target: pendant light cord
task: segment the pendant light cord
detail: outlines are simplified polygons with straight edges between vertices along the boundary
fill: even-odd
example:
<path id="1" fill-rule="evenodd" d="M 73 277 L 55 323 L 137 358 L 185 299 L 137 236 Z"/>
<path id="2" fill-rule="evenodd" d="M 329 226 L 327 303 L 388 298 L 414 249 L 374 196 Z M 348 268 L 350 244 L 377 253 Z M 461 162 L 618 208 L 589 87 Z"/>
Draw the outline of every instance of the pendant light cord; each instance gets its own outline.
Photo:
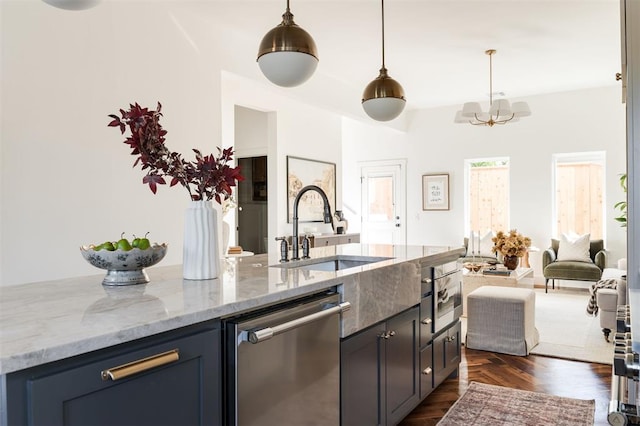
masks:
<path id="1" fill-rule="evenodd" d="M 493 53 L 489 53 L 490 63 L 490 106 L 492 106 L 492 97 L 493 93 L 492 86 L 492 59 Z"/>
<path id="2" fill-rule="evenodd" d="M 382 67 L 384 70 L 385 66 L 385 36 L 384 15 L 384 0 L 381 0 L 381 4 L 382 26 Z"/>

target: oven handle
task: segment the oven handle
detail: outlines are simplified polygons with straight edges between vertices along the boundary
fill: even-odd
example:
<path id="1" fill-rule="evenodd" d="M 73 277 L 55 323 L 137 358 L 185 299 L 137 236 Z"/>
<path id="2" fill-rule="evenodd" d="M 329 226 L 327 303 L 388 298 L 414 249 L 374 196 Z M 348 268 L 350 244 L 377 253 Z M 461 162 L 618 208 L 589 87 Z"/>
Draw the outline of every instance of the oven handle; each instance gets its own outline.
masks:
<path id="1" fill-rule="evenodd" d="M 351 305 L 349 302 L 343 302 L 330 308 L 296 319 L 287 322 L 273 327 L 268 327 L 256 330 L 247 331 L 245 340 L 251 343 L 256 344 L 293 329 L 337 313 L 341 313 L 350 309 Z"/>

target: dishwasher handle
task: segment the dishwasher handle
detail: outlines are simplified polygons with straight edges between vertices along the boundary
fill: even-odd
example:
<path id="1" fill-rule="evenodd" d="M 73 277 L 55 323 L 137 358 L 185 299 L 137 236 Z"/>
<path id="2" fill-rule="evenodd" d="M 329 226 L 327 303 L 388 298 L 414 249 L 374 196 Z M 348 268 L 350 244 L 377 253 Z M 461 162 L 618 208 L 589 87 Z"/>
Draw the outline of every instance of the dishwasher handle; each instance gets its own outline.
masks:
<path id="1" fill-rule="evenodd" d="M 343 302 L 330 308 L 302 317 L 284 323 L 273 327 L 268 327 L 261 329 L 248 331 L 246 334 L 246 341 L 256 344 L 293 329 L 331 315 L 344 312 L 350 309 L 351 305 L 349 302 Z"/>

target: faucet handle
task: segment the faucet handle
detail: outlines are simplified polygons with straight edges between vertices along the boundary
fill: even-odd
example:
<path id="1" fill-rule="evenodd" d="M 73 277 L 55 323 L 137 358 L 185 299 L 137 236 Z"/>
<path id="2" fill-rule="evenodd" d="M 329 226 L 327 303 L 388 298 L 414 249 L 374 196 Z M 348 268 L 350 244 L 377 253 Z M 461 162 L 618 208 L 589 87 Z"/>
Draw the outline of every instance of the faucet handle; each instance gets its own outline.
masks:
<path id="1" fill-rule="evenodd" d="M 289 245 L 286 237 L 276 237 L 275 240 L 277 241 L 281 241 L 280 246 L 280 253 L 281 255 L 280 262 L 287 262 L 289 261 L 288 256 Z"/>
<path id="2" fill-rule="evenodd" d="M 310 258 L 309 253 L 310 243 L 310 239 L 307 237 L 309 236 L 305 234 L 303 237 L 302 244 L 303 255 L 302 257 L 303 259 L 307 259 Z"/>

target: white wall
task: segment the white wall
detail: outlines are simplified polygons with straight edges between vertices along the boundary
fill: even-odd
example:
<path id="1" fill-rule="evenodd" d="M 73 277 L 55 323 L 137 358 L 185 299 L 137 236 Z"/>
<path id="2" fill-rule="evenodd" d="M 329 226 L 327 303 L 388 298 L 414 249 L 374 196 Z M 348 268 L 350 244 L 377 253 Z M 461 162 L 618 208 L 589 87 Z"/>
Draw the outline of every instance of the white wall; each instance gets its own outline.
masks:
<path id="1" fill-rule="evenodd" d="M 117 129 L 107 127 L 110 115 L 134 102 L 154 108 L 157 101 L 163 102 L 163 127 L 168 131 L 167 146 L 189 158 L 193 147 L 207 153 L 216 151 L 216 146 L 233 146 L 233 105 L 254 106 L 253 101 L 263 105 L 256 109 L 268 112 L 269 191 L 279 203 L 270 207 L 269 239 L 291 230 L 286 221 L 286 154 L 339 162 L 341 133 L 339 116 L 283 98 L 283 90 L 258 84 L 233 87 L 225 72 L 237 68 L 239 59 L 254 58 L 255 40 L 234 39 L 234 48 L 230 49 L 228 15 L 234 9 L 227 4 L 200 2 L 102 2 L 99 7 L 77 13 L 56 9 L 41 1 L 0 1 L 1 84 L 0 211 L 0 285 L 6 285 L 92 274 L 99 278 L 103 273 L 82 260 L 78 246 L 118 238 L 122 232 L 144 234 L 149 230 L 152 241 L 167 242 L 170 247 L 162 265 L 182 263 L 183 214 L 189 200 L 187 192 L 179 187 L 160 187 L 156 196 L 141 182 L 145 172 L 132 167 L 134 160 Z M 197 8 L 218 8 L 204 21 Z M 249 87 L 259 87 L 252 93 L 246 92 Z M 244 96 L 245 102 L 235 102 Z"/>
<path id="2" fill-rule="evenodd" d="M 184 189 L 161 187 L 155 196 L 141 183 L 144 172 L 132 166 L 134 160 L 117 129 L 107 127 L 108 116 L 134 101 L 150 107 L 162 101 L 168 147 L 188 157 L 192 148 L 216 153 L 216 146 L 231 146 L 234 139 L 234 105 L 240 105 L 268 113 L 266 152 L 269 157 L 269 194 L 275 194 L 275 203 L 269 203 L 269 239 L 291 233 L 291 224 L 286 223 L 286 155 L 292 155 L 337 163 L 338 203 L 346 212 L 352 231 L 357 221 L 348 210 L 359 206 L 359 181 L 355 169 L 356 161 L 401 158 L 408 160 L 408 243 L 459 244 L 462 240 L 462 159 L 482 155 L 509 155 L 512 160 L 512 225 L 532 236 L 536 245 L 544 248 L 550 236 L 550 153 L 583 150 L 607 150 L 607 207 L 623 197 L 616 178 L 624 169 L 624 117 L 618 89 L 598 89 L 577 93 L 527 98 L 534 116 L 515 125 L 487 130 L 452 124 L 454 107 L 408 113 L 409 133 L 401 133 L 379 125 L 357 122 L 302 103 L 304 88 L 284 90 L 233 75 L 242 62 L 255 55 L 255 44 L 263 30 L 257 27 L 254 40 L 235 35 L 228 16 L 237 12 L 231 4 L 215 2 L 104 2 L 97 8 L 75 13 L 51 7 L 42 1 L 3 0 L 0 4 L 1 91 L 0 168 L 0 285 L 4 285 L 90 274 L 103 275 L 83 260 L 77 246 L 119 238 L 121 232 L 143 234 L 149 230 L 151 240 L 170 244 L 164 265 L 182 263 L 183 212 L 190 199 Z M 421 174 L 444 170 L 451 174 L 452 208 L 449 212 L 421 212 Z M 613 223 L 608 229 L 607 246 L 615 259 L 624 253 L 624 232 Z M 197 8 L 217 8 L 203 19 Z M 254 80 L 264 82 L 255 68 Z M 234 34 L 233 47 L 227 40 Z"/>
<path id="3" fill-rule="evenodd" d="M 510 226 L 531 237 L 534 245 L 543 250 L 549 246 L 552 229 L 552 192 L 551 159 L 554 152 L 606 151 L 606 182 L 607 198 L 606 247 L 609 251 L 609 262 L 613 267 L 617 259 L 626 255 L 626 233 L 612 218 L 617 215 L 612 206 L 625 197 L 618 184 L 619 174 L 626 170 L 624 105 L 620 101 L 620 90 L 617 86 L 579 91 L 529 97 L 525 99 L 531 107 L 532 116 L 504 126 L 480 127 L 452 123 L 457 106 L 411 112 L 409 130 L 406 135 L 345 119 L 343 163 L 345 171 L 355 169 L 357 161 L 393 158 L 407 158 L 407 181 L 408 244 L 461 245 L 464 237 L 464 159 L 507 155 L 510 159 L 510 195 L 511 199 Z M 421 177 L 424 173 L 449 173 L 451 210 L 447 211 L 421 211 Z M 351 176 L 344 187 L 351 201 L 353 191 L 359 191 L 359 186 Z M 532 255 L 532 263 L 538 276 L 542 275 L 540 268 L 540 253 Z"/>

